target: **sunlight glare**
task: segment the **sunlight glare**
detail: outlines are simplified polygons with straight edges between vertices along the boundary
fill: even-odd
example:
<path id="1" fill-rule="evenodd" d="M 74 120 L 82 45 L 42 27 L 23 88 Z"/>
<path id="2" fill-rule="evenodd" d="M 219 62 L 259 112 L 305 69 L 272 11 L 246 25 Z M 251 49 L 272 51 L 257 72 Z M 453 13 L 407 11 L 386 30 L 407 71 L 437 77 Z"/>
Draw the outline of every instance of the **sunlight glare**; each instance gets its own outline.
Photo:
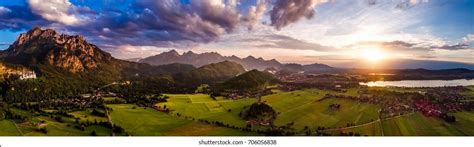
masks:
<path id="1" fill-rule="evenodd" d="M 362 57 L 366 60 L 372 62 L 377 62 L 386 58 L 386 54 L 382 51 L 380 50 L 382 49 L 374 48 L 369 48 L 365 49 L 362 53 Z"/>

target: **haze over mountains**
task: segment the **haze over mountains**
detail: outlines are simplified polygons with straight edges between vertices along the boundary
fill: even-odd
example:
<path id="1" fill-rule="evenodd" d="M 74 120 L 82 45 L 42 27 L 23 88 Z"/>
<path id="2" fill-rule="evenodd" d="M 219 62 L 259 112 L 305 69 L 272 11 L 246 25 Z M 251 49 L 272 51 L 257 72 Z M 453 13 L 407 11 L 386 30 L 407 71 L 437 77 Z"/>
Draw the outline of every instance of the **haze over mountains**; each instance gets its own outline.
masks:
<path id="1" fill-rule="evenodd" d="M 167 52 L 163 52 L 163 53 L 138 60 L 138 62 L 143 63 L 148 63 L 154 65 L 161 65 L 173 63 L 177 63 L 190 64 L 196 67 L 199 67 L 208 64 L 226 61 L 230 61 L 238 63 L 242 65 L 245 69 L 249 70 L 254 69 L 263 70 L 270 67 L 278 67 L 282 65 L 281 63 L 274 59 L 270 60 L 265 60 L 262 58 L 256 58 L 252 56 L 249 56 L 245 58 L 240 58 L 236 56 L 223 56 L 215 52 L 210 52 L 199 54 L 190 51 L 180 54 L 175 50 L 172 50 Z"/>
<path id="2" fill-rule="evenodd" d="M 127 59 L 131 61 L 143 63 L 148 63 L 154 65 L 161 65 L 173 63 L 177 63 L 190 64 L 196 67 L 199 67 L 207 64 L 221 62 L 226 60 L 235 62 L 243 65 L 245 69 L 249 70 L 253 69 L 264 70 L 268 68 L 284 69 L 294 71 L 328 71 L 333 70 L 336 68 L 370 68 L 365 61 L 354 62 L 342 64 L 337 64 L 332 67 L 325 64 L 317 63 L 304 65 L 295 63 L 282 63 L 276 60 L 277 59 L 266 60 L 260 57 L 258 58 L 251 56 L 240 58 L 236 56 L 224 56 L 215 52 L 195 53 L 191 51 L 184 52 L 182 55 L 175 50 L 170 50 L 172 51 L 165 52 L 152 56 L 140 59 L 139 58 Z M 437 70 L 439 69 L 464 68 L 474 70 L 474 64 L 446 61 L 419 60 L 401 59 L 397 59 L 395 60 L 386 60 L 383 66 L 377 67 L 383 69 L 416 69 L 420 68 Z"/>

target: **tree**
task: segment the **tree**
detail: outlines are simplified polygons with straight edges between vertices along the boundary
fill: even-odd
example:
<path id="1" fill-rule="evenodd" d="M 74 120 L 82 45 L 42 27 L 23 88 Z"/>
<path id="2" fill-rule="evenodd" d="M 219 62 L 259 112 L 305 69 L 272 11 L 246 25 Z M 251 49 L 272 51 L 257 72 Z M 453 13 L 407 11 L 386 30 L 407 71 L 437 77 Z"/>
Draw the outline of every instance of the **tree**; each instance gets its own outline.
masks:
<path id="1" fill-rule="evenodd" d="M 48 132 L 46 128 L 47 127 L 42 127 L 44 128 L 40 128 L 39 131 L 45 134 L 49 133 Z"/>
<path id="2" fill-rule="evenodd" d="M 91 136 L 97 136 L 97 134 L 95 130 L 94 129 L 91 133 Z"/>

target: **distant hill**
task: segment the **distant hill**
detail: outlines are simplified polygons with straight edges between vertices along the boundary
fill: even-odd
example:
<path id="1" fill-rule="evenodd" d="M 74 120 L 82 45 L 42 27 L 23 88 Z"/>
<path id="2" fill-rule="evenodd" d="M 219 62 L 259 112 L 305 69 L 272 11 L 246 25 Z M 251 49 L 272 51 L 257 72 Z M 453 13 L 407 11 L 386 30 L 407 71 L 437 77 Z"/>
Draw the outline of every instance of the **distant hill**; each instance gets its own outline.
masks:
<path id="1" fill-rule="evenodd" d="M 174 79 L 180 83 L 187 84 L 209 84 L 220 81 L 225 81 L 245 72 L 245 70 L 242 65 L 239 64 L 234 62 L 228 61 L 224 61 L 222 62 L 214 63 L 202 66 L 198 68 L 191 70 L 188 72 L 186 72 L 174 75 Z"/>
<path id="2" fill-rule="evenodd" d="M 143 58 L 129 58 L 127 59 L 122 59 L 124 60 L 133 62 L 137 62 Z"/>
<path id="3" fill-rule="evenodd" d="M 325 64 L 315 63 L 313 64 L 303 65 L 303 68 L 305 72 L 321 71 L 331 71 L 336 69 L 330 66 Z"/>
<path id="4" fill-rule="evenodd" d="M 266 72 L 262 72 L 257 70 L 252 70 L 245 73 L 231 79 L 223 83 L 223 87 L 227 89 L 237 90 L 246 91 L 252 91 L 262 89 L 264 89 L 267 85 L 276 83 L 279 81 L 271 74 Z"/>
<path id="5" fill-rule="evenodd" d="M 284 64 L 280 66 L 279 70 L 277 70 L 276 74 L 281 75 L 289 74 L 294 73 L 302 72 L 311 73 L 330 73 L 339 71 L 339 69 L 323 64 L 316 63 L 312 64 L 303 65 L 294 63 L 289 63 L 291 64 Z"/>
<path id="6" fill-rule="evenodd" d="M 280 66 L 280 70 L 295 72 L 300 72 L 304 71 L 304 66 L 300 64 L 292 63 L 288 64 L 282 64 L 284 65 Z"/>
<path id="7" fill-rule="evenodd" d="M 216 63 L 224 61 L 230 61 L 235 62 L 242 65 L 246 70 L 256 69 L 263 70 L 270 67 L 278 67 L 282 64 L 274 59 L 270 60 L 265 60 L 262 58 L 256 58 L 252 56 L 249 56 L 245 58 L 240 58 L 236 56 L 223 56 L 215 52 L 210 52 L 199 54 L 197 54 L 191 51 L 186 52 L 181 55 L 176 50 L 171 50 L 171 51 L 152 56 L 140 60 L 137 62 L 144 63 L 148 63 L 154 65 L 160 65 L 174 63 L 178 63 L 191 64 L 196 67 L 200 67 L 207 64 Z"/>

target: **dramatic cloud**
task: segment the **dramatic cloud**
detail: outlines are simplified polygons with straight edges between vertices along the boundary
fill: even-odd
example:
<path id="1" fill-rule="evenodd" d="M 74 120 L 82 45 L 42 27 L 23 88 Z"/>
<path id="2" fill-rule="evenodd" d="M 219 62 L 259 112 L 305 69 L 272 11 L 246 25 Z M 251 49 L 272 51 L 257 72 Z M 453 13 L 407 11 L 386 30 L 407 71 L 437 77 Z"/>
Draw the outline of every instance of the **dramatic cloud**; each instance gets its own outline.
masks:
<path id="1" fill-rule="evenodd" d="M 447 10 L 435 9 L 431 6 L 443 7 L 450 6 L 465 6 L 471 3 L 466 1 L 457 2 L 445 2 L 433 1 L 433 4 L 419 6 L 429 0 L 362 0 L 358 1 L 338 0 L 157 0 L 92 1 L 94 2 L 71 0 L 26 0 L 22 3 L 4 3 L 0 8 L 0 30 L 15 33 L 22 32 L 36 26 L 55 29 L 61 32 L 86 36 L 89 42 L 95 44 L 117 56 L 124 58 L 128 56 L 137 57 L 146 56 L 173 48 L 184 49 L 192 49 L 223 52 L 229 55 L 237 54 L 242 56 L 252 54 L 291 61 L 300 60 L 302 55 L 321 56 L 335 56 L 343 58 L 356 58 L 358 48 L 371 47 L 379 47 L 394 56 L 402 56 L 408 58 L 422 58 L 435 57 L 440 60 L 444 58 L 465 58 L 473 48 L 474 35 L 470 31 L 470 35 L 459 33 L 471 27 L 463 17 L 454 17 L 460 14 L 467 14 L 461 16 L 470 16 L 464 8 L 455 13 Z M 2 42 L 14 40 L 10 35 L 7 40 L 0 38 Z M 320 58 L 309 58 L 305 61 L 309 62 Z M 451 37 L 467 35 L 461 39 Z M 298 59 L 286 59 L 296 55 Z M 441 20 L 436 16 L 446 16 Z M 451 30 L 439 32 L 434 33 L 438 30 Z M 305 19 L 311 19 L 300 23 Z"/>
<path id="2" fill-rule="evenodd" d="M 39 25 L 40 26 L 48 24 L 48 22 L 43 19 L 39 16 L 35 14 L 34 14 L 30 11 L 24 11 L 30 9 L 26 6 L 8 6 L 6 7 L 1 7 L 0 10 L 0 22 L 0 30 L 5 29 L 7 30 L 18 31 L 31 28 L 33 26 Z"/>
<path id="3" fill-rule="evenodd" d="M 11 12 L 11 10 L 5 7 L 1 6 L 0 7 L 0 14 L 4 13 Z"/>
<path id="4" fill-rule="evenodd" d="M 396 8 L 405 9 L 407 9 L 419 4 L 427 3 L 430 1 L 428 0 L 396 0 L 395 2 L 399 3 L 396 6 Z"/>
<path id="5" fill-rule="evenodd" d="M 390 0 L 389 2 L 395 3 L 395 8 L 402 9 L 407 9 L 419 4 L 427 3 L 430 1 L 428 0 Z M 365 2 L 369 5 L 375 5 L 382 2 L 386 2 L 389 0 L 365 0 Z"/>
<path id="6" fill-rule="evenodd" d="M 335 48 L 321 45 L 316 43 L 312 43 L 301 40 L 296 39 L 288 36 L 280 35 L 259 35 L 261 36 L 246 37 L 248 38 L 237 40 L 238 41 L 253 44 L 254 47 L 263 48 L 278 48 L 282 49 L 299 50 L 305 50 L 324 51 L 332 51 L 336 50 Z"/>
<path id="7" fill-rule="evenodd" d="M 398 47 L 403 47 L 410 48 L 414 46 L 415 45 L 417 44 L 411 43 L 410 43 L 402 41 L 393 41 L 391 42 L 386 42 L 382 43 L 383 46 Z"/>
<path id="8" fill-rule="evenodd" d="M 463 43 L 460 43 L 452 45 L 434 46 L 431 48 L 435 49 L 439 49 L 452 50 L 457 50 L 468 49 L 471 47 L 467 44 Z"/>
<path id="9" fill-rule="evenodd" d="M 113 11 L 101 14 L 97 22 L 94 22 L 94 26 L 90 32 L 95 36 L 99 36 L 99 39 L 110 44 L 123 45 L 121 44 L 158 46 L 165 45 L 187 45 L 195 43 L 203 43 L 216 40 L 219 36 L 232 31 L 237 28 L 240 22 L 241 16 L 235 9 L 236 2 L 225 3 L 219 0 L 191 0 L 189 4 L 182 3 L 174 0 L 163 0 L 159 1 L 153 0 L 142 0 L 135 3 L 132 11 L 127 12 L 123 11 Z M 82 32 L 83 27 L 76 27 L 78 31 Z"/>
<path id="10" fill-rule="evenodd" d="M 228 0 L 228 6 L 234 8 L 241 3 L 239 1 L 241 0 Z"/>
<path id="11" fill-rule="evenodd" d="M 465 37 L 462 39 L 466 42 L 474 42 L 474 34 L 467 34 L 466 37 Z"/>
<path id="12" fill-rule="evenodd" d="M 62 23 L 66 25 L 75 25 L 79 23 L 80 23 L 80 19 L 78 17 L 71 13 L 73 8 L 73 5 L 68 1 L 70 0 L 28 0 L 28 3 L 33 13 L 37 14 L 41 16 L 47 20 Z"/>
<path id="13" fill-rule="evenodd" d="M 256 6 L 251 6 L 248 11 L 248 15 L 246 19 L 249 25 L 248 26 L 249 30 L 252 30 L 257 23 L 263 16 L 267 9 L 267 2 L 266 2 L 263 0 L 257 0 L 257 2 Z"/>
<path id="14" fill-rule="evenodd" d="M 419 48 L 417 43 L 411 43 L 403 41 L 395 40 L 397 41 L 381 42 L 376 41 L 368 42 L 361 42 L 351 45 L 347 46 L 347 48 L 353 48 L 359 46 L 372 46 L 385 49 L 388 50 L 410 50 L 419 49 L 421 50 L 426 49 L 430 49 L 428 48 Z"/>
<path id="15" fill-rule="evenodd" d="M 271 21 L 271 25 L 275 27 L 277 29 L 281 29 L 281 28 L 286 26 L 301 19 L 301 18 L 305 18 L 309 19 L 313 17 L 315 12 L 314 10 L 317 5 L 319 4 L 328 2 L 328 0 L 276 0 L 270 13 Z"/>
<path id="16" fill-rule="evenodd" d="M 469 45 L 464 43 L 451 44 L 437 45 L 432 45 L 428 46 L 422 43 L 413 43 L 402 41 L 392 41 L 388 42 L 364 42 L 358 43 L 355 45 L 348 46 L 348 48 L 351 48 L 359 46 L 373 46 L 381 48 L 386 50 L 397 51 L 432 51 L 436 49 L 445 50 L 458 50 L 471 49 Z"/>
<path id="17" fill-rule="evenodd" d="M 205 22 L 209 22 L 217 28 L 225 29 L 226 31 L 230 32 L 238 26 L 240 22 L 241 16 L 235 9 L 236 2 L 235 1 L 230 1 L 226 4 L 221 0 L 191 0 L 191 5 L 192 9 L 191 13 L 197 13 L 200 18 Z"/>

